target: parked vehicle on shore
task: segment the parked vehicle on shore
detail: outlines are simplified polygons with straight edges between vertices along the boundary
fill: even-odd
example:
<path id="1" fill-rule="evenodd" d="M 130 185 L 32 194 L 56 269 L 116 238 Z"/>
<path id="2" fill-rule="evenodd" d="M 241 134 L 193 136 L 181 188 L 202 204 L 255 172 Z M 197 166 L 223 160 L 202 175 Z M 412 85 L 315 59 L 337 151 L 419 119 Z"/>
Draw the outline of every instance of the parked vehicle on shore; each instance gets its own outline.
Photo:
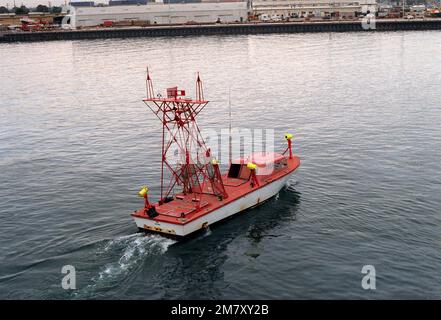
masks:
<path id="1" fill-rule="evenodd" d="M 279 22 L 283 20 L 282 19 L 281 16 L 276 14 L 276 15 L 271 16 L 271 20 L 275 22 Z"/>
<path id="2" fill-rule="evenodd" d="M 270 16 L 267 14 L 261 14 L 259 17 L 260 21 L 267 22 L 271 20 Z"/>
<path id="3" fill-rule="evenodd" d="M 24 19 L 20 19 L 21 25 L 21 30 L 24 31 L 30 31 L 28 32 L 36 31 L 41 31 L 39 30 L 43 29 L 43 24 L 39 23 L 34 20 L 27 18 L 22 18 Z"/>

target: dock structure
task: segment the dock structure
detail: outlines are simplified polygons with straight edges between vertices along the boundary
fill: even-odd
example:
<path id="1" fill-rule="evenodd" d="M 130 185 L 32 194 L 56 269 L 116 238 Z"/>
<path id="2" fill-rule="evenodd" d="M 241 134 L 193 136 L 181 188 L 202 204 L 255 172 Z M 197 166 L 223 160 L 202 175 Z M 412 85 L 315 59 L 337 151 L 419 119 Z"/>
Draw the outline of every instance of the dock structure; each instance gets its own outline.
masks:
<path id="1" fill-rule="evenodd" d="M 40 32 L 30 32 L 0 33 L 0 43 L 43 41 L 66 40 L 102 39 L 115 38 L 158 37 L 194 36 L 217 35 L 237 35 L 258 34 L 281 33 L 337 32 L 353 32 L 357 31 L 366 32 L 415 30 L 441 30 L 441 19 L 421 19 L 407 20 L 399 19 L 393 20 L 391 19 L 377 20 L 368 24 L 362 21 L 338 21 L 316 22 L 292 22 L 270 23 L 246 23 L 224 24 L 190 25 L 160 26 L 108 28 L 77 30 L 64 30 Z"/>

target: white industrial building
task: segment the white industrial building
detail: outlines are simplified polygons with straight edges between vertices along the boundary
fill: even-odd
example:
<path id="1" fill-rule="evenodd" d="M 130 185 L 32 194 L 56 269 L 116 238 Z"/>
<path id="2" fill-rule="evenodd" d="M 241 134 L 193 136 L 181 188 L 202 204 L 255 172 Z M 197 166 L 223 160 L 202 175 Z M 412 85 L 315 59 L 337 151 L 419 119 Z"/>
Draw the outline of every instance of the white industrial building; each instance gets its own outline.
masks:
<path id="1" fill-rule="evenodd" d="M 212 2 L 190 3 L 168 4 L 155 2 L 144 5 L 92 6 L 94 7 L 70 7 L 70 24 L 72 28 L 77 28 L 97 26 L 101 25 L 105 22 L 111 21 L 116 24 L 121 23 L 125 23 L 129 25 L 150 24 L 174 24 L 197 23 L 234 22 L 243 22 L 247 21 L 248 15 L 248 9 L 247 2 Z"/>
<path id="2" fill-rule="evenodd" d="M 347 18 L 354 17 L 356 13 L 367 13 L 368 10 L 372 13 L 376 12 L 378 6 L 375 0 L 254 0 L 252 1 L 254 15 L 259 15 L 266 14 L 271 16 L 276 15 L 283 17 L 289 17 L 294 14 L 300 17 L 307 17 L 311 16 L 318 17 L 338 17 Z"/>

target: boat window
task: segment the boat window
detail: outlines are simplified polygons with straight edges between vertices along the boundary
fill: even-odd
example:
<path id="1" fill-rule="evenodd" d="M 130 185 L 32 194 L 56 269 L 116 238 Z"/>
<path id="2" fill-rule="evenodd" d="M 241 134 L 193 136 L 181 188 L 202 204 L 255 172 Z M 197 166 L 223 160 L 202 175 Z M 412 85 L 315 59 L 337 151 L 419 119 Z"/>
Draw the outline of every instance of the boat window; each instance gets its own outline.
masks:
<path id="1" fill-rule="evenodd" d="M 241 165 L 239 164 L 231 164 L 230 169 L 229 167 L 228 177 L 233 178 L 237 178 L 239 175 Z"/>
<path id="2" fill-rule="evenodd" d="M 229 179 L 230 178 L 234 178 L 247 180 L 249 179 L 251 174 L 251 170 L 246 166 L 248 165 L 240 164 L 231 164 L 228 174 Z"/>

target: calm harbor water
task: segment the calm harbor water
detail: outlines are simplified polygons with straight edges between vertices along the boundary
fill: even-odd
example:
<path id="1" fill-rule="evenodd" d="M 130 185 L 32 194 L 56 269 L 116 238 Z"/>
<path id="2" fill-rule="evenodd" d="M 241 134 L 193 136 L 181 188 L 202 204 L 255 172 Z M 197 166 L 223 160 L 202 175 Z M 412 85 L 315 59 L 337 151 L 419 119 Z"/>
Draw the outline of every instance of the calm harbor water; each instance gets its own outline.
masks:
<path id="1" fill-rule="evenodd" d="M 0 298 L 86 299 L 255 298 L 355 298 L 368 299 L 391 298 L 441 298 L 441 160 L 441 31 L 428 32 L 359 33 L 233 36 L 50 42 L 0 45 Z M 140 186 L 146 184 L 152 189 L 151 197 L 157 198 L 160 145 L 158 120 L 143 106 L 145 67 L 149 64 L 156 91 L 172 85 L 183 86 L 193 94 L 196 71 L 200 71 L 205 85 L 205 95 L 211 102 L 199 119 L 201 127 L 219 130 L 228 127 L 228 90 L 230 86 L 234 128 L 274 128 L 278 147 L 284 147 L 283 134 L 287 131 L 294 134 L 294 149 L 303 161 L 301 167 L 280 194 L 265 205 L 241 215 L 189 241 L 179 243 L 157 236 L 141 236 L 128 214 L 143 204 L 136 195 Z M 77 290 L 68 291 L 61 289 L 61 267 L 72 264 L 76 269 Z M 376 290 L 366 291 L 361 288 L 362 266 L 373 264 L 377 273 Z"/>

